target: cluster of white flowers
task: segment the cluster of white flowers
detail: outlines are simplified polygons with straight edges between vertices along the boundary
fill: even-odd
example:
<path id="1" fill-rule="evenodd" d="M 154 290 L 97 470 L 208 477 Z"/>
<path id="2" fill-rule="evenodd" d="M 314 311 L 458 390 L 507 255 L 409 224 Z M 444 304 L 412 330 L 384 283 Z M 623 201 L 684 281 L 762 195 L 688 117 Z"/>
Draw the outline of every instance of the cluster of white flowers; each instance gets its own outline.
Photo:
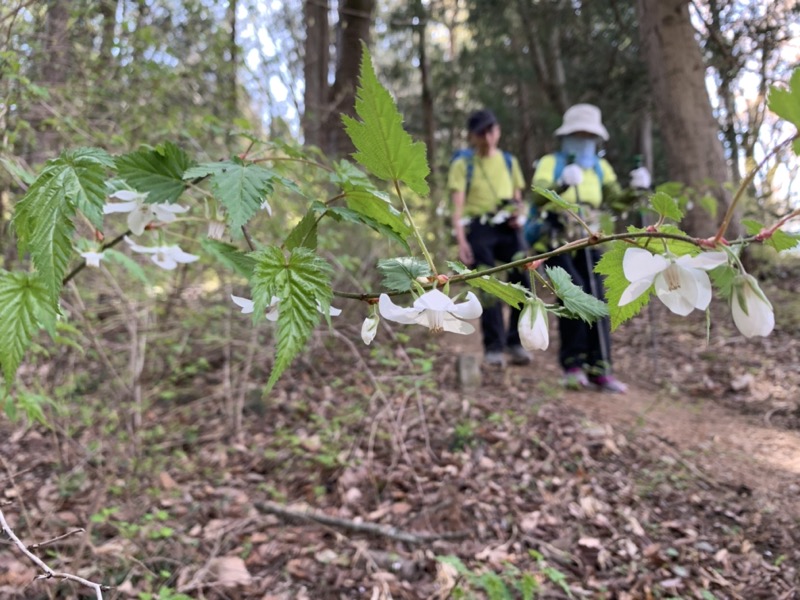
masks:
<path id="1" fill-rule="evenodd" d="M 623 306 L 637 299 L 653 285 L 656 295 L 673 313 L 683 316 L 690 314 L 694 309 L 706 310 L 712 297 L 711 282 L 706 272 L 729 262 L 726 252 L 703 252 L 696 256 L 685 255 L 678 257 L 653 254 L 641 248 L 628 248 L 623 258 L 623 273 L 630 284 L 623 292 L 618 305 Z M 747 337 L 768 336 L 774 328 L 774 315 L 772 306 L 753 277 L 745 273 L 741 273 L 735 278 L 731 300 L 731 309 L 734 322 L 741 333 Z"/>

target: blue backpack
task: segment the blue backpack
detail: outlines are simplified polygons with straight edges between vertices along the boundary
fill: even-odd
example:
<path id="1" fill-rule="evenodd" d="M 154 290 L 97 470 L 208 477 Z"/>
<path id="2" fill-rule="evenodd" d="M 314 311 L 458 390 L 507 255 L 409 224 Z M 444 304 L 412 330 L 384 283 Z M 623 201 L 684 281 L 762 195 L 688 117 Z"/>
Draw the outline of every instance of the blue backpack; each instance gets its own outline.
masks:
<path id="1" fill-rule="evenodd" d="M 467 169 L 466 174 L 466 183 L 465 196 L 469 194 L 472 179 L 474 171 L 474 157 L 475 153 L 473 149 L 462 149 L 455 152 L 451 159 L 451 164 L 455 161 L 462 158 L 466 160 Z M 513 156 L 508 152 L 502 151 L 505 162 L 513 181 Z"/>
<path id="2" fill-rule="evenodd" d="M 524 229 L 524 234 L 526 242 L 530 245 L 534 245 L 540 238 L 543 232 L 545 225 L 545 221 L 541 218 L 538 207 L 533 202 L 530 207 L 528 217 Z M 557 182 L 560 178 L 567 163 L 568 159 L 566 154 L 560 151 L 555 153 L 556 161 L 554 172 L 553 181 Z M 604 177 L 601 164 L 599 157 L 595 157 L 593 168 L 602 186 Z"/>

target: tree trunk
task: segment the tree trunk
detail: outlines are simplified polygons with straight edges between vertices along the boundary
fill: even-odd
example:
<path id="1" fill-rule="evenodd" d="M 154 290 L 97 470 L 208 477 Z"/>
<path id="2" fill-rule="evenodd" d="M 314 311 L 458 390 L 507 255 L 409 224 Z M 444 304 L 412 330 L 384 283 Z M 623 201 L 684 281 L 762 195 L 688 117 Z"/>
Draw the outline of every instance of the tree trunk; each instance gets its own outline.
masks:
<path id="1" fill-rule="evenodd" d="M 304 0 L 304 11 L 306 34 L 304 49 L 304 108 L 302 123 L 305 145 L 324 146 L 323 126 L 327 118 L 328 80 L 330 35 L 327 2 L 319 0 Z"/>
<path id="2" fill-rule="evenodd" d="M 701 193 L 711 193 L 718 201 L 718 220 L 709 219 L 706 211 L 695 201 L 682 226 L 690 233 L 699 236 L 709 236 L 715 233 L 717 224 L 729 205 L 730 196 L 723 186 L 729 176 L 719 135 L 719 126 L 714 118 L 705 85 L 705 67 L 690 19 L 688 0 L 636 0 L 642 44 L 647 65 L 661 134 L 664 141 L 670 179 L 683 182 Z"/>
<path id="3" fill-rule="evenodd" d="M 39 75 L 37 83 L 48 90 L 51 97 L 58 97 L 60 92 L 59 88 L 65 83 L 71 62 L 71 51 L 68 28 L 69 16 L 69 0 L 51 0 L 48 4 L 41 52 L 37 59 L 37 64 Z M 33 165 L 39 164 L 57 155 L 61 144 L 61 134 L 48 122 L 53 116 L 44 101 L 31 107 L 28 119 L 32 129 L 36 132 L 34 146 L 28 153 L 28 162 Z"/>

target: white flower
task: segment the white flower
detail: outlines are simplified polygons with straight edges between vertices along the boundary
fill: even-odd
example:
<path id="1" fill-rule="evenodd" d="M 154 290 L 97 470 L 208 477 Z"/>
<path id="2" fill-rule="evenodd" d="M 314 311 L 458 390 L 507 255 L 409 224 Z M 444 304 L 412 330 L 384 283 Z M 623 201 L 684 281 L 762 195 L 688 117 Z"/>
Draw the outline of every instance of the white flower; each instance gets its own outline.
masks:
<path id="1" fill-rule="evenodd" d="M 520 315 L 518 325 L 518 330 L 522 347 L 529 351 L 538 350 L 547 350 L 549 343 L 548 316 L 543 302 L 539 298 L 527 303 Z"/>
<path id="2" fill-rule="evenodd" d="M 754 277 L 743 273 L 736 278 L 731 299 L 731 311 L 734 322 L 741 333 L 746 337 L 762 336 L 766 337 L 772 332 L 775 323 L 772 305 L 763 293 Z"/>
<path id="3" fill-rule="evenodd" d="M 361 338 L 366 345 L 370 345 L 376 335 L 379 322 L 379 318 L 373 315 L 366 318 L 365 319 L 362 325 L 361 332 Z"/>
<path id="4" fill-rule="evenodd" d="M 254 310 L 254 302 L 250 299 L 233 295 L 230 297 L 236 305 L 242 308 L 241 312 L 244 314 L 251 314 Z M 279 314 L 279 305 L 280 299 L 276 296 L 272 296 L 270 303 L 267 307 L 265 317 L 270 321 L 277 321 Z M 338 316 L 343 311 L 330 305 L 330 316 Z M 324 314 L 318 300 L 317 303 L 317 308 L 319 312 Z"/>
<path id="5" fill-rule="evenodd" d="M 169 223 L 176 221 L 176 214 L 186 212 L 189 208 L 174 204 L 145 204 L 148 193 L 142 193 L 126 190 L 120 190 L 110 195 L 111 198 L 115 198 L 124 201 L 120 203 L 106 203 L 103 208 L 103 214 L 122 213 L 128 213 L 127 222 L 128 227 L 134 235 L 141 235 L 148 224 L 154 221 Z"/>
<path id="6" fill-rule="evenodd" d="M 474 327 L 463 320 L 478 318 L 482 313 L 482 308 L 476 296 L 471 292 L 467 292 L 466 301 L 456 304 L 447 295 L 436 289 L 427 292 L 415 300 L 412 307 L 406 308 L 398 306 L 392 302 L 388 295 L 382 293 L 379 299 L 379 313 L 386 319 L 404 324 L 419 324 L 427 327 L 434 332 L 445 331 L 462 334 L 470 334 L 475 331 Z"/>
<path id="7" fill-rule="evenodd" d="M 685 255 L 678 257 L 655 255 L 641 248 L 628 248 L 623 259 L 623 271 L 626 278 L 631 284 L 623 291 L 618 306 L 623 306 L 635 300 L 654 284 L 656 296 L 673 312 L 684 317 L 695 309 L 706 310 L 712 297 L 710 280 L 705 272 L 728 262 L 725 252 L 704 252 L 696 256 Z"/>
<path id="8" fill-rule="evenodd" d="M 209 221 L 208 226 L 207 238 L 214 240 L 220 240 L 224 237 L 225 231 L 225 224 L 221 222 L 217 221 Z"/>
<path id="9" fill-rule="evenodd" d="M 178 263 L 190 263 L 199 259 L 199 257 L 185 252 L 176 245 L 170 246 L 146 247 L 137 244 L 125 236 L 124 240 L 134 252 L 146 254 L 152 254 L 151 259 L 156 265 L 166 270 L 173 270 L 177 267 Z"/>
<path id="10" fill-rule="evenodd" d="M 80 254 L 85 260 L 87 266 L 92 267 L 99 268 L 100 264 L 100 260 L 104 258 L 104 252 L 88 251 L 86 252 L 81 252 Z"/>

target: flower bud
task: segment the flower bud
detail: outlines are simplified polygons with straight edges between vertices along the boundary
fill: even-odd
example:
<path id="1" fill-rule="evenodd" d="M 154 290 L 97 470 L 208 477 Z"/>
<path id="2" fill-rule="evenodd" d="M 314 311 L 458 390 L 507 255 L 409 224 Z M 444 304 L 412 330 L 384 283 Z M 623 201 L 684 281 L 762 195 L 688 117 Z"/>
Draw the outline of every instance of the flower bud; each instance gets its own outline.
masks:
<path id="1" fill-rule="evenodd" d="M 540 299 L 537 298 L 527 303 L 520 316 L 518 325 L 518 329 L 521 343 L 524 348 L 529 351 L 538 350 L 546 350 L 549 345 L 549 336 L 547 311 L 544 304 Z"/>
<path id="2" fill-rule="evenodd" d="M 366 345 L 370 345 L 370 344 L 376 336 L 379 320 L 378 316 L 368 316 L 363 322 L 361 330 L 361 336 L 362 340 Z"/>
<path id="3" fill-rule="evenodd" d="M 767 336 L 772 332 L 775 323 L 772 305 L 763 293 L 754 277 L 748 274 L 740 274 L 734 282 L 733 293 L 731 297 L 731 310 L 734 323 L 742 334 L 746 337 Z"/>

